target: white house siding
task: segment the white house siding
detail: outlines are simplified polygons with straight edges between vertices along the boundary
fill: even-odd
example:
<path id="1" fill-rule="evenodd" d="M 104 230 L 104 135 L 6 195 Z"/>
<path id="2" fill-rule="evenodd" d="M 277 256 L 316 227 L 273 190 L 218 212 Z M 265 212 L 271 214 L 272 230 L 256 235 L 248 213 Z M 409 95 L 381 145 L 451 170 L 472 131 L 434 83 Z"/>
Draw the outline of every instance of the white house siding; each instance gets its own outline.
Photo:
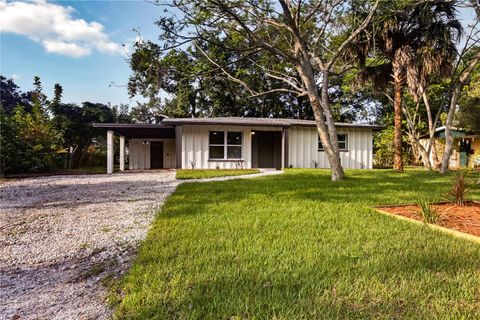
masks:
<path id="1" fill-rule="evenodd" d="M 163 141 L 163 164 L 164 168 L 175 168 L 175 139 L 129 139 L 129 169 L 150 169 L 150 145 L 143 142 L 145 141 Z"/>
<path id="2" fill-rule="evenodd" d="M 221 161 L 213 160 L 209 161 L 209 131 L 232 131 L 243 132 L 242 155 L 244 168 L 252 168 L 251 149 L 251 135 L 252 131 L 281 131 L 281 128 L 271 127 L 247 126 L 235 126 L 213 125 L 183 125 L 182 132 L 182 157 L 181 161 L 182 167 L 188 169 L 192 168 L 191 162 L 195 163 L 195 168 L 210 169 L 220 168 L 221 169 L 235 169 L 239 161 Z"/>
<path id="3" fill-rule="evenodd" d="M 187 125 L 183 125 L 182 132 L 182 161 L 181 159 L 182 168 L 191 169 L 193 163 L 195 168 L 210 169 L 214 169 L 218 167 L 222 169 L 234 169 L 238 162 L 234 161 L 209 161 L 209 131 L 235 131 L 243 133 L 242 150 L 242 157 L 244 161 L 244 168 L 251 168 L 251 128 L 242 126 L 231 126 Z"/>
<path id="4" fill-rule="evenodd" d="M 306 127 L 290 127 L 288 137 L 288 164 L 297 168 L 314 168 L 314 160 L 318 163 L 318 168 L 329 168 L 328 160 L 324 151 L 318 151 L 318 134 L 316 128 Z M 348 136 L 348 151 L 340 151 L 341 162 L 344 168 L 359 169 L 371 169 L 373 165 L 372 160 L 373 148 L 372 133 L 372 129 L 352 128 L 337 128 L 338 133 L 346 133 Z"/>

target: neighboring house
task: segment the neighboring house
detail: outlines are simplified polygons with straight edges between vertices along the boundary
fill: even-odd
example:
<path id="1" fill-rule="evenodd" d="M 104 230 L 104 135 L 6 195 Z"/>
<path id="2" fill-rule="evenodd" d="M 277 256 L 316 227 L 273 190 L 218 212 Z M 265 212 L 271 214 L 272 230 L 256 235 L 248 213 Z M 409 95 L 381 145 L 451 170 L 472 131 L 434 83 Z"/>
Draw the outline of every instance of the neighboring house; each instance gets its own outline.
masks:
<path id="1" fill-rule="evenodd" d="M 165 119 L 159 124 L 138 124 L 94 123 L 93 127 L 107 129 L 107 173 L 113 173 L 114 151 L 114 134 L 120 136 L 120 170 L 124 170 L 126 150 L 128 154 L 128 169 L 185 168 L 207 169 L 226 168 L 269 168 L 282 169 L 286 167 L 305 168 L 329 168 L 328 161 L 317 133 L 315 121 L 287 119 L 221 117 L 223 118 L 173 118 Z M 381 129 L 380 126 L 360 124 L 336 123 L 337 127 L 341 161 L 344 168 L 371 169 L 373 154 L 373 131 Z M 128 151 L 124 146 L 128 138 Z"/>
<path id="2" fill-rule="evenodd" d="M 449 160 L 449 167 L 456 168 L 461 168 L 472 167 L 480 164 L 476 163 L 478 155 L 480 155 L 480 135 L 472 133 L 460 128 L 452 128 L 452 136 L 454 139 L 453 150 Z M 435 134 L 435 146 L 438 155 L 439 161 L 441 161 L 445 145 L 445 127 L 443 126 L 436 129 Z M 426 149 L 430 143 L 428 134 L 421 137 L 420 142 Z M 432 155 L 430 155 L 430 161 L 433 163 Z"/>

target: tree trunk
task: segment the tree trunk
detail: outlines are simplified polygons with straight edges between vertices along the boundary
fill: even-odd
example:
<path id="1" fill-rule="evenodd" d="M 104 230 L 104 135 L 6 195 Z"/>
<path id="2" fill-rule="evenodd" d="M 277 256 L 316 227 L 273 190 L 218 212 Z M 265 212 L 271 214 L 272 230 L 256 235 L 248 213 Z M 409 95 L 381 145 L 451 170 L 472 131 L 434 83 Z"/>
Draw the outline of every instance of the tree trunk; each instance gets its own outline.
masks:
<path id="1" fill-rule="evenodd" d="M 403 162 L 402 137 L 402 104 L 403 84 L 401 80 L 401 76 L 398 71 L 394 71 L 394 134 L 394 162 L 393 169 L 396 171 L 403 172 Z"/>
<path id="2" fill-rule="evenodd" d="M 448 172 L 449 166 L 449 162 L 450 158 L 453 148 L 453 144 L 454 140 L 451 133 L 451 129 L 453 122 L 457 104 L 460 94 L 461 87 L 458 83 L 453 90 L 451 99 L 450 106 L 445 125 L 445 136 L 446 142 L 443 156 L 440 169 L 440 173 L 444 174 Z"/>
<path id="3" fill-rule="evenodd" d="M 336 181 L 344 179 L 344 171 L 340 159 L 336 129 L 331 116 L 331 110 L 326 110 L 330 106 L 325 104 L 325 100 L 328 100 L 328 95 L 322 97 L 323 101 L 319 96 L 314 76 L 313 69 L 309 61 L 304 57 L 297 66 L 297 70 L 305 86 L 314 115 L 318 133 L 331 168 L 331 177 L 332 181 Z M 326 87 L 328 91 L 328 80 L 329 82 L 328 72 L 324 72 L 323 84 L 322 87 Z M 328 111 L 330 111 L 330 115 L 327 115 Z"/>
<path id="4" fill-rule="evenodd" d="M 426 151 L 429 157 L 430 169 L 438 166 L 439 161 L 437 152 L 435 144 L 435 132 L 438 120 L 440 114 L 440 110 L 438 110 L 435 119 L 433 119 L 433 116 L 426 92 L 423 92 L 422 96 L 426 109 L 428 121 L 429 131 L 429 144 Z M 430 159 L 430 154 L 431 156 L 431 162 Z"/>
<path id="5" fill-rule="evenodd" d="M 415 122 L 416 117 L 414 116 L 412 120 L 412 115 L 408 111 L 408 109 L 404 108 L 402 109 L 404 113 L 407 122 L 408 134 L 413 153 L 414 153 L 415 159 L 417 163 L 421 160 L 423 164 L 423 166 L 429 170 L 431 170 L 431 165 L 428 152 L 420 142 L 420 135 L 418 131 L 415 126 Z"/>

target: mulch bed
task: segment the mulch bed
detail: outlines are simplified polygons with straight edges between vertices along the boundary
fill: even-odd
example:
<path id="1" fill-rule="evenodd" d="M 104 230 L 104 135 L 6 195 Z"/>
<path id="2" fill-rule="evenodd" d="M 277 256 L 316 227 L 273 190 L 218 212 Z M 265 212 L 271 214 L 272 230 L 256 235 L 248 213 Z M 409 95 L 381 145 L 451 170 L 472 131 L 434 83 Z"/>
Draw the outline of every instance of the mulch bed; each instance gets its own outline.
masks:
<path id="1" fill-rule="evenodd" d="M 468 202 L 463 206 L 459 206 L 454 203 L 448 202 L 450 203 L 441 203 L 433 204 L 432 207 L 439 211 L 440 216 L 440 220 L 437 225 L 476 236 L 480 236 L 480 202 Z M 400 205 L 396 206 L 392 206 L 376 207 L 376 209 L 397 215 L 421 221 L 423 221 L 420 211 L 421 211 L 418 205 Z"/>

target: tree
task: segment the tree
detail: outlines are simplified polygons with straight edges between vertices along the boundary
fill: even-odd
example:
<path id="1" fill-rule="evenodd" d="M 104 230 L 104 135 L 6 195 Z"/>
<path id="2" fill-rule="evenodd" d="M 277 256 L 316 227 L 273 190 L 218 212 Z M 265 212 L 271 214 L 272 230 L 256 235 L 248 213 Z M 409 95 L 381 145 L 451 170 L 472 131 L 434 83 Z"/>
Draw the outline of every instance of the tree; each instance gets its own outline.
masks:
<path id="1" fill-rule="evenodd" d="M 269 58 L 264 54 L 258 54 L 255 64 L 247 60 L 241 60 L 233 53 L 218 47 L 204 44 L 201 51 L 194 46 L 173 49 L 165 53 L 158 44 L 148 41 L 135 43 L 135 50 L 129 59 L 132 72 L 128 85 L 130 96 L 139 94 L 149 100 L 140 106 L 135 107 L 135 113 L 150 111 L 159 114 L 149 116 L 150 119 L 159 118 L 163 115 L 174 117 L 231 116 L 258 117 L 292 117 L 313 119 L 313 115 L 309 110 L 308 102 L 302 97 L 297 97 L 289 92 L 277 92 L 251 98 L 249 93 L 242 87 L 223 78 L 218 76 L 218 70 L 212 70 L 210 62 L 206 58 L 202 51 L 214 60 L 223 65 L 233 74 L 241 74 L 244 81 L 253 89 L 268 91 L 273 87 L 286 87 L 284 83 L 276 79 L 265 77 L 262 70 L 256 65 Z M 161 93 L 166 93 L 170 97 L 160 101 Z M 221 39 L 225 46 L 228 46 L 228 39 Z"/>
<path id="2" fill-rule="evenodd" d="M 333 181 L 344 179 L 344 172 L 340 160 L 337 135 L 329 92 L 332 73 L 343 73 L 345 64 L 339 64 L 339 58 L 352 41 L 368 26 L 378 5 L 378 0 L 373 5 L 367 1 L 288 1 L 279 0 L 279 7 L 268 1 L 201 1 L 173 0 L 170 4 L 183 16 L 163 17 L 158 23 L 162 30 L 160 39 L 164 41 L 164 49 L 175 48 L 190 42 L 202 53 L 214 69 L 222 73 L 231 81 L 244 87 L 253 98 L 275 92 L 288 92 L 308 98 L 317 125 L 317 129 L 331 168 Z M 287 87 L 274 88 L 267 90 L 257 91 L 251 88 L 242 78 L 242 74 L 233 74 L 228 71 L 228 67 L 209 55 L 204 49 L 206 45 L 220 48 L 227 52 L 235 53 L 239 57 L 236 61 L 245 60 L 255 63 L 259 54 L 264 54 L 268 59 L 259 65 L 265 77 L 283 82 Z M 368 13 L 364 19 L 356 20 L 353 13 L 360 10 Z M 228 39 L 228 47 L 222 43 L 221 39 Z M 345 16 L 352 18 L 347 22 Z"/>
<path id="3" fill-rule="evenodd" d="M 61 85 L 57 83 L 54 86 L 54 97 L 51 102 L 50 108 L 53 109 L 59 106 L 61 102 L 63 91 L 63 89 Z"/>
<path id="4" fill-rule="evenodd" d="M 31 93 L 24 93 L 20 91 L 18 86 L 14 83 L 13 79 L 8 79 L 0 74 L 0 104 L 3 109 L 5 115 L 11 114 L 14 108 L 18 106 L 21 106 L 25 108 L 25 110 L 30 111 L 31 109 Z"/>
<path id="5" fill-rule="evenodd" d="M 2 174 L 25 172 L 37 172 L 55 169 L 59 163 L 60 158 L 57 152 L 62 148 L 62 133 L 55 129 L 54 125 L 46 111 L 47 98 L 42 89 L 41 81 L 39 77 L 34 77 L 34 84 L 35 89 L 29 97 L 31 97 L 31 103 L 27 103 L 22 97 L 27 97 L 22 93 L 18 92 L 18 87 L 11 81 L 6 88 L 10 94 L 6 104 L 10 107 L 7 113 L 2 105 L 0 108 L 1 134 L 1 156 L 0 167 Z M 17 102 L 16 106 L 12 109 L 11 102 Z M 28 109 L 23 106 L 22 104 L 27 104 Z"/>
<path id="6" fill-rule="evenodd" d="M 468 50 L 464 49 L 461 54 L 456 69 L 452 78 L 449 93 L 450 98 L 449 101 L 449 108 L 445 125 L 445 136 L 446 140 L 445 147 L 440 169 L 440 173 L 444 174 L 448 171 L 449 165 L 449 161 L 453 148 L 453 144 L 454 140 L 452 134 L 452 128 L 455 114 L 457 109 L 458 103 L 461 97 L 464 87 L 470 79 L 470 76 L 480 62 L 480 48 L 474 48 L 470 47 Z M 478 43 L 480 39 L 476 39 L 473 43 Z M 471 41 L 467 41 L 466 48 Z M 476 25 L 479 23 L 478 19 Z"/>
<path id="7" fill-rule="evenodd" d="M 57 126 L 57 130 L 62 132 L 66 146 L 72 147 L 75 151 L 73 155 L 72 162 L 73 167 L 81 167 L 84 163 L 88 153 L 89 148 L 92 144 L 95 138 L 104 134 L 101 130 L 92 127 L 90 123 L 97 122 L 115 122 L 115 118 L 111 108 L 105 104 L 97 103 L 85 102 L 80 106 L 73 104 L 60 104 L 54 111 L 54 121 Z"/>
<path id="8" fill-rule="evenodd" d="M 385 84 L 393 83 L 394 126 L 395 130 L 394 141 L 394 170 L 403 171 L 402 144 L 402 128 L 403 114 L 408 112 L 403 103 L 404 89 L 408 89 L 416 103 L 425 92 L 428 77 L 436 75 L 443 76 L 448 75 L 457 52 L 455 46 L 462 32 L 462 27 L 456 17 L 456 2 L 434 1 L 417 2 L 413 1 L 390 1 L 382 4 L 381 11 L 372 25 L 369 33 L 360 34 L 350 49 L 350 54 L 357 56 L 361 70 L 358 77 L 364 81 L 372 81 L 381 88 L 385 88 Z M 422 152 L 422 156 L 429 164 L 428 157 L 420 145 L 416 134 L 410 134 L 412 144 Z M 407 114 L 408 129 L 415 132 L 414 118 L 411 114 Z M 429 125 L 433 127 L 433 122 L 429 120 Z M 372 59 L 371 50 L 374 54 Z"/>

